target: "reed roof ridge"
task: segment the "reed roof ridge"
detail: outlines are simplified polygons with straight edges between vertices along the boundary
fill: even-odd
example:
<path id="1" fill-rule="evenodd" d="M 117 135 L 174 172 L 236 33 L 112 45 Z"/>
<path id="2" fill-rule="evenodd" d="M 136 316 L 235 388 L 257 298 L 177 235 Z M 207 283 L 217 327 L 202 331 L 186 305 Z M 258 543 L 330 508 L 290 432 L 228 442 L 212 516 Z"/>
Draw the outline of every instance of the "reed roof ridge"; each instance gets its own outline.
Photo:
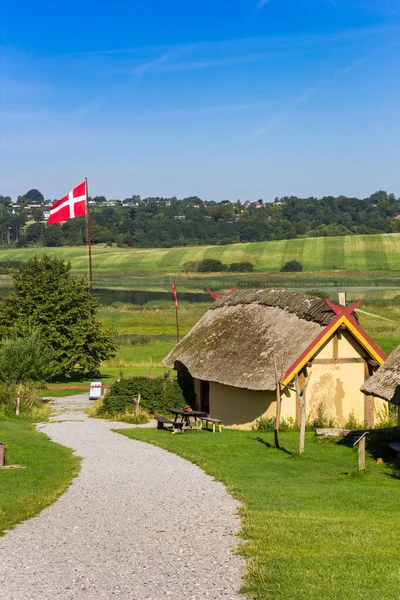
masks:
<path id="1" fill-rule="evenodd" d="M 267 307 L 275 307 L 285 311 L 296 315 L 301 319 L 318 323 L 322 325 L 328 325 L 335 316 L 335 314 L 327 304 L 325 299 L 292 289 L 276 287 L 256 290 L 238 291 L 229 295 L 221 296 L 214 304 L 211 308 L 215 310 L 223 307 L 256 304 Z"/>

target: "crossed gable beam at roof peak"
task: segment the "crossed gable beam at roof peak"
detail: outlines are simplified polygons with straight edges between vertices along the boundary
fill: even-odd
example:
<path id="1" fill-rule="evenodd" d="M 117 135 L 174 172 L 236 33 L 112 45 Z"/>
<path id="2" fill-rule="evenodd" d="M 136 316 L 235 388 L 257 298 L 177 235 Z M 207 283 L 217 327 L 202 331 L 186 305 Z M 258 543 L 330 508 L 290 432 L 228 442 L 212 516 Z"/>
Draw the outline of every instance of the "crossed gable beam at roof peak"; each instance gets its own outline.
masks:
<path id="1" fill-rule="evenodd" d="M 293 378 L 298 373 L 302 370 L 307 363 L 334 334 L 341 325 L 345 325 L 347 329 L 351 332 L 353 336 L 360 344 L 380 365 L 385 361 L 387 357 L 383 351 L 375 344 L 354 318 L 352 314 L 361 303 L 360 299 L 348 307 L 335 304 L 328 299 L 325 300 L 327 304 L 335 314 L 334 319 L 328 324 L 305 350 L 288 369 L 282 377 L 281 383 L 286 386 Z"/>

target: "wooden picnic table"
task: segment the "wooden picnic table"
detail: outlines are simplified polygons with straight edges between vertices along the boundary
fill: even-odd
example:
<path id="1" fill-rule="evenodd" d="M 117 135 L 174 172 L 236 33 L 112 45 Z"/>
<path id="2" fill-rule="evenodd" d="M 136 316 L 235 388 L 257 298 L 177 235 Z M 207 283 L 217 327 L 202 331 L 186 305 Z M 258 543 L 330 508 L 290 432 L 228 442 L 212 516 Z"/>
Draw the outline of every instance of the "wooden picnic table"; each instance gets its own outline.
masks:
<path id="1" fill-rule="evenodd" d="M 190 417 L 194 418 L 195 423 L 196 427 L 200 429 L 197 423 L 197 419 L 204 418 L 208 416 L 206 412 L 193 410 L 194 411 L 186 411 L 179 409 L 171 408 L 167 410 L 172 414 L 175 415 L 175 422 L 177 422 L 178 417 L 181 416 L 181 422 L 191 429 L 193 428 L 190 422 Z"/>

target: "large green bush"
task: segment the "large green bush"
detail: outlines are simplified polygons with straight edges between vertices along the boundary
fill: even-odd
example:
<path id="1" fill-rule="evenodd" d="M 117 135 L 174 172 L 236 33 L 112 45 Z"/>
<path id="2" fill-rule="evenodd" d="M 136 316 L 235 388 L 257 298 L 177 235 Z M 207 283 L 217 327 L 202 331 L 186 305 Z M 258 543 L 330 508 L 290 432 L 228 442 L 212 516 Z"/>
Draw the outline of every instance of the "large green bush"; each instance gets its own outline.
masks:
<path id="1" fill-rule="evenodd" d="M 18 330 L 11 331 L 10 335 L 0 340 L 0 381 L 19 384 L 23 382 L 44 381 L 52 377 L 56 369 L 54 360 L 55 354 L 53 350 L 45 341 L 38 329 L 33 328 L 28 325 Z"/>
<path id="2" fill-rule="evenodd" d="M 223 264 L 219 259 L 206 258 L 198 262 L 198 272 L 222 272 L 228 270 L 228 265 Z"/>
<path id="3" fill-rule="evenodd" d="M 254 264 L 248 261 L 244 261 L 244 262 L 231 263 L 229 266 L 229 271 L 234 272 L 252 272 L 254 269 Z"/>
<path id="4" fill-rule="evenodd" d="M 294 260 L 292 260 L 287 262 L 281 267 L 280 271 L 283 272 L 299 272 L 303 271 L 303 266 L 301 262 Z"/>
<path id="5" fill-rule="evenodd" d="M 140 407 L 151 414 L 160 413 L 166 413 L 168 408 L 183 408 L 186 404 L 180 387 L 177 382 L 168 377 L 149 378 L 145 377 L 122 378 L 111 386 L 104 398 L 103 406 L 101 412 L 104 414 L 113 414 L 125 411 L 134 407 L 133 396 L 141 395 Z"/>

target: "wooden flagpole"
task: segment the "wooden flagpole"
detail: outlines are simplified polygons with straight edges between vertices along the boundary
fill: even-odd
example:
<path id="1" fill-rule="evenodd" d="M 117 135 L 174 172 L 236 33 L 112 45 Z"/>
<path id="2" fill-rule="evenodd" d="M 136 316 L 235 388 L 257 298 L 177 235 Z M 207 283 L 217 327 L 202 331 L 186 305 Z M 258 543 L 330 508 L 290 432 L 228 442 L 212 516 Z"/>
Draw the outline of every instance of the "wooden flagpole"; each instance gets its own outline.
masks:
<path id="1" fill-rule="evenodd" d="M 173 281 L 172 288 L 174 299 L 176 318 L 176 332 L 177 342 L 178 344 L 180 340 L 179 331 L 179 326 L 178 307 L 177 292 L 176 290 L 175 281 Z"/>
<path id="2" fill-rule="evenodd" d="M 175 305 L 176 317 L 176 321 L 177 339 L 178 344 L 180 340 L 179 331 L 179 326 L 178 311 L 178 307 L 179 306 Z"/>
<path id="3" fill-rule="evenodd" d="M 90 221 L 90 214 L 88 200 L 88 182 L 87 177 L 85 177 L 86 199 L 86 207 L 87 239 L 88 248 L 89 266 L 89 292 L 91 296 L 93 292 L 92 262 L 91 242 Z"/>

